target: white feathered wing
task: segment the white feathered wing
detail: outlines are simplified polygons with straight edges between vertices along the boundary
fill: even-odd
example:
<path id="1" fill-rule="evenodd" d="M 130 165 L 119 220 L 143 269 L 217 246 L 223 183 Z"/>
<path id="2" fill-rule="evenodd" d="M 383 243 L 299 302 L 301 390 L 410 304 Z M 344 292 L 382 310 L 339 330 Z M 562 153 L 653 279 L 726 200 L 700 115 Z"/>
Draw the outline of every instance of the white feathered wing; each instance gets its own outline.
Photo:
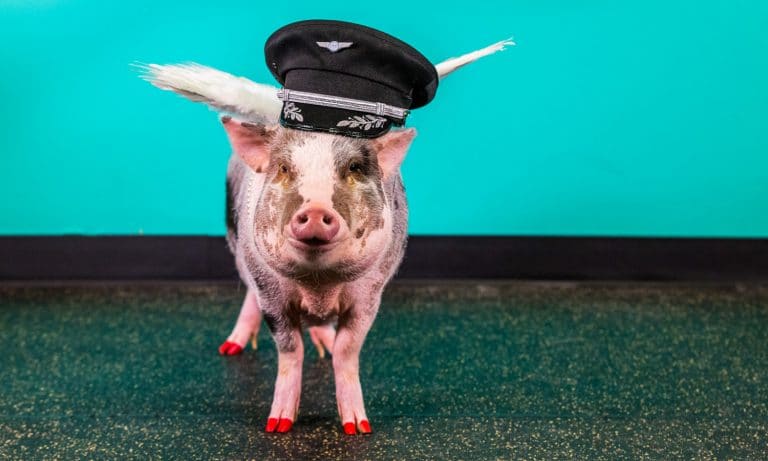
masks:
<path id="1" fill-rule="evenodd" d="M 218 112 L 234 115 L 246 121 L 268 124 L 277 123 L 282 103 L 277 97 L 277 87 L 256 83 L 243 77 L 237 77 L 228 73 L 194 63 L 163 65 L 154 64 L 138 65 L 142 73 L 142 78 L 160 89 L 172 91 L 195 102 L 202 102 Z"/>
<path id="2" fill-rule="evenodd" d="M 461 67 L 477 60 L 481 58 L 497 52 L 505 50 L 505 46 L 514 46 L 515 42 L 511 38 L 506 40 L 500 41 L 479 50 L 474 51 L 455 58 L 448 59 L 436 65 L 435 66 L 440 79 L 451 73 Z"/>
<path id="3" fill-rule="evenodd" d="M 228 73 L 194 63 L 186 64 L 161 65 L 155 64 L 137 65 L 142 74 L 142 78 L 161 89 L 172 91 L 194 102 L 202 102 L 218 112 L 233 115 L 245 121 L 267 124 L 277 123 L 283 103 L 277 98 L 277 88 L 273 86 L 254 82 L 243 77 L 237 77 Z M 511 38 L 493 44 L 489 46 L 458 57 L 445 60 L 435 66 L 440 79 L 461 67 L 491 54 L 495 53 L 515 44 Z"/>

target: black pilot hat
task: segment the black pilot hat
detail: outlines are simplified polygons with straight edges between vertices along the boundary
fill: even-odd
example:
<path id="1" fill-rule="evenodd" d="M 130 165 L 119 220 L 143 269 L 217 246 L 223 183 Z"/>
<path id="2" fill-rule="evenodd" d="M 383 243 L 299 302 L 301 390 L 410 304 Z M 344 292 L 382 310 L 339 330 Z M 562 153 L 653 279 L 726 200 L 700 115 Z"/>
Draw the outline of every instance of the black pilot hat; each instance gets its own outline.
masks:
<path id="1" fill-rule="evenodd" d="M 434 98 L 439 79 L 435 66 L 413 47 L 383 32 L 358 24 L 328 20 L 310 20 L 293 23 L 283 27 L 272 34 L 265 44 L 266 63 L 273 75 L 284 87 L 277 93 L 283 104 L 280 119 L 281 125 L 295 129 L 327 132 L 354 137 L 373 138 L 383 135 L 394 125 L 403 125 L 410 110 L 426 105 Z"/>

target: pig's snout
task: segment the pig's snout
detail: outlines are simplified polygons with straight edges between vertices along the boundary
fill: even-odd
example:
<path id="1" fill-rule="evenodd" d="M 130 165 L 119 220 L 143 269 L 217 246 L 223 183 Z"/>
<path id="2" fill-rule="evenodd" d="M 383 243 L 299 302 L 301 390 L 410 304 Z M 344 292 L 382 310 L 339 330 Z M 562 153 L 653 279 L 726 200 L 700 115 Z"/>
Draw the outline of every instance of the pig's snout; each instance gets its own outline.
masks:
<path id="1" fill-rule="evenodd" d="M 340 229 L 340 217 L 333 211 L 319 207 L 313 207 L 300 210 L 291 218 L 290 228 L 294 238 L 306 244 L 324 244 L 330 242 L 338 233 Z"/>

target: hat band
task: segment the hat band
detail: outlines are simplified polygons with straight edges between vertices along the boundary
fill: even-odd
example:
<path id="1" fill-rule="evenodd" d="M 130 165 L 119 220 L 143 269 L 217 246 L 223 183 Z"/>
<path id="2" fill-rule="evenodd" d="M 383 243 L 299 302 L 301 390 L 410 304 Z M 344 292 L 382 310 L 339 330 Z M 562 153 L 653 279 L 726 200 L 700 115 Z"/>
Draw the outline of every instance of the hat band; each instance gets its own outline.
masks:
<path id="1" fill-rule="evenodd" d="M 373 102 L 336 96 L 290 90 L 285 88 L 277 91 L 277 97 L 284 102 L 295 102 L 334 108 L 350 110 L 395 118 L 402 122 L 406 118 L 410 111 L 407 109 L 393 106 L 378 102 Z"/>

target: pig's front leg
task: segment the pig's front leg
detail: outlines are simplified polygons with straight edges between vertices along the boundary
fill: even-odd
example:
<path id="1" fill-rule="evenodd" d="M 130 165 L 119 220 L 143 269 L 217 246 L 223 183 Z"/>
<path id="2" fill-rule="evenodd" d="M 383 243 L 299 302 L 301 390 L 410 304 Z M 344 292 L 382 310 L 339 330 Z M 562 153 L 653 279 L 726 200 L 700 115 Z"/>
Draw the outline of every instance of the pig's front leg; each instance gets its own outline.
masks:
<path id="1" fill-rule="evenodd" d="M 267 315 L 266 320 L 274 338 L 278 352 L 278 372 L 276 380 L 273 401 L 266 427 L 266 432 L 288 432 L 291 428 L 298 412 L 301 390 L 302 368 L 304 354 L 301 330 L 299 325 L 294 325 L 286 318 L 277 318 Z"/>
<path id="2" fill-rule="evenodd" d="M 262 318 L 262 314 L 257 301 L 256 293 L 249 289 L 246 295 L 234 329 L 224 343 L 220 345 L 218 350 L 221 355 L 236 355 L 242 352 L 249 339 L 253 338 L 252 345 L 256 349 L 256 340 L 260 327 Z"/>
<path id="3" fill-rule="evenodd" d="M 362 391 L 359 376 L 359 356 L 363 343 L 375 317 L 380 300 L 376 302 L 376 306 L 363 310 L 350 309 L 340 318 L 333 350 L 333 361 L 338 409 L 344 432 L 352 436 L 358 431 L 365 434 L 372 432 L 366 415 Z"/>

